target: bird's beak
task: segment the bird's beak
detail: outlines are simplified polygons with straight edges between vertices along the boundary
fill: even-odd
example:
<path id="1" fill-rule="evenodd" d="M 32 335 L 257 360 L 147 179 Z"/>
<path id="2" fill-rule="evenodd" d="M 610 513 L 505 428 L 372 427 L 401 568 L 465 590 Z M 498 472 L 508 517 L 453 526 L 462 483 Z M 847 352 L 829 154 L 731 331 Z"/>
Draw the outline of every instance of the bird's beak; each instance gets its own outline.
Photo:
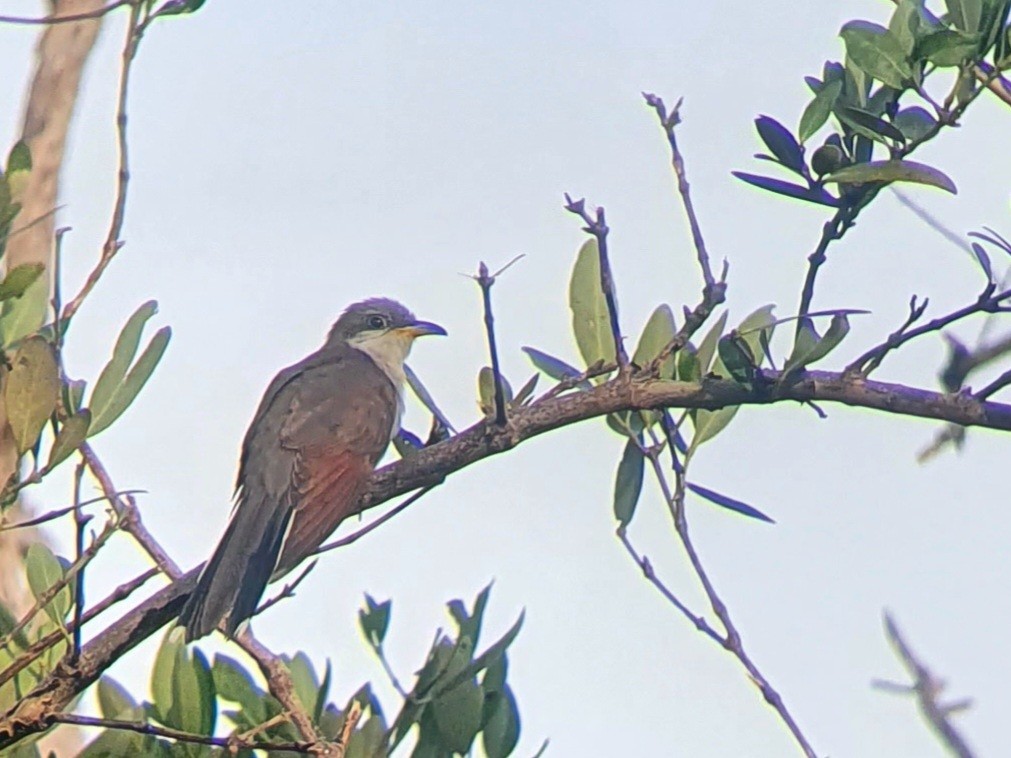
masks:
<path id="1" fill-rule="evenodd" d="M 414 338 L 427 335 L 447 335 L 447 331 L 442 327 L 435 323 L 418 320 L 402 328 L 403 331 Z"/>

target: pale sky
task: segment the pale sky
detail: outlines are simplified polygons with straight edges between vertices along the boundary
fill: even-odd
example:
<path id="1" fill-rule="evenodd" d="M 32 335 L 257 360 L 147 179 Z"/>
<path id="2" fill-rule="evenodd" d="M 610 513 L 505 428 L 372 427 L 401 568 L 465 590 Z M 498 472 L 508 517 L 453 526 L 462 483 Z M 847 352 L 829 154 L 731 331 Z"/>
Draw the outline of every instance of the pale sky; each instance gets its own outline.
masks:
<path id="1" fill-rule="evenodd" d="M 122 252 L 74 323 L 67 355 L 71 375 L 95 380 L 126 317 L 147 298 L 161 303 L 153 325 L 171 324 L 175 335 L 161 366 L 133 408 L 94 443 L 119 488 L 140 488 L 144 521 L 180 564 L 188 568 L 208 557 L 227 519 L 240 439 L 271 376 L 316 347 L 343 306 L 369 295 L 391 295 L 449 330 L 450 338 L 420 342 L 410 362 L 459 429 L 477 421 L 476 375 L 487 360 L 477 287 L 460 275 L 525 254 L 493 290 L 505 374 L 518 387 L 534 372 L 520 348 L 528 344 L 576 362 L 566 300 L 567 277 L 583 234 L 561 205 L 564 191 L 607 207 L 623 327 L 632 344 L 656 304 L 695 305 L 701 284 L 670 172 L 666 142 L 639 92 L 685 99 L 680 137 L 698 212 L 713 258 L 730 260 L 730 323 L 768 302 L 784 317 L 795 311 L 806 262 L 828 212 L 756 191 L 731 177 L 730 170 L 762 171 L 752 119 L 766 113 L 794 128 L 809 95 L 802 79 L 843 54 L 838 28 L 852 17 L 885 22 L 890 2 L 655 2 L 457 3 L 209 2 L 199 13 L 151 27 L 135 64 L 130 116 L 133 178 Z M 937 429 L 933 423 L 826 405 L 827 421 L 801 406 L 748 409 L 694 460 L 694 481 L 761 507 L 777 524 L 756 523 L 691 499 L 688 514 L 698 549 L 759 667 L 778 689 L 819 755 L 868 757 L 944 755 L 911 701 L 871 689 L 872 678 L 905 679 L 882 633 L 881 612 L 890 608 L 917 652 L 974 706 L 956 721 L 981 756 L 1004 749 L 1011 698 L 1009 547 L 1006 509 L 993 499 L 1009 442 L 996 433 L 971 431 L 965 450 L 919 466 L 914 456 Z M 648 586 L 615 539 L 610 497 L 622 441 L 597 420 L 544 436 L 454 475 L 444 485 L 365 540 L 326 556 L 295 597 L 255 621 L 254 628 L 268 646 L 334 663 L 333 701 L 342 704 L 366 679 L 375 683 L 390 714 L 399 703 L 361 639 L 356 616 L 364 592 L 394 601 L 388 651 L 402 680 L 419 666 L 436 627 L 450 627 L 444 601 L 472 596 L 494 579 L 484 640 L 502 634 L 524 607 L 527 621 L 510 655 L 510 678 L 522 715 L 521 757 L 550 737 L 549 755 L 741 756 L 775 758 L 800 752 L 735 660 L 697 632 Z M 830 256 L 819 281 L 816 307 L 871 309 L 823 368 L 838 368 L 902 323 L 910 295 L 930 296 L 933 316 L 974 300 L 983 277 L 968 259 L 885 193 Z M 114 180 L 113 101 L 123 16 L 112 17 L 89 67 L 63 184 L 66 291 L 75 291 L 96 259 L 108 222 Z M 1009 237 L 1008 191 L 1011 151 L 993 147 L 1008 125 L 1009 109 L 984 95 L 965 121 L 917 155 L 953 177 L 959 196 L 921 187 L 910 194 L 959 234 L 989 224 Z M 656 486 L 647 485 L 630 536 L 683 601 L 712 620 L 675 540 Z M 0 26 L 0 145 L 13 141 L 36 30 Z M 886 362 L 877 377 L 936 389 L 944 342 L 930 336 Z M 145 562 L 126 537 L 87 573 L 89 597 L 97 599 Z M 145 698 L 151 646 L 147 644 L 111 672 Z M 41 511 L 68 502 L 67 475 L 29 495 Z M 428 421 L 410 400 L 406 426 L 422 432 Z M 4 2 L 3 13 L 39 14 L 34 2 Z M 51 530 L 58 547 L 70 550 L 69 531 Z M 981 323 L 973 321 L 954 332 L 972 340 Z"/>

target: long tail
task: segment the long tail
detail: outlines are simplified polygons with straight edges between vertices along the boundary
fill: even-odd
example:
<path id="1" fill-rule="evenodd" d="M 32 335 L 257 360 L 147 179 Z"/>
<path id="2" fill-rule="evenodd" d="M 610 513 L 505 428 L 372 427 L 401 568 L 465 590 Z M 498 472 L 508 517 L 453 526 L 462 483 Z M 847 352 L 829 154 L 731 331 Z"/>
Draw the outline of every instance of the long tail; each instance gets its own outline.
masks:
<path id="1" fill-rule="evenodd" d="M 291 508 L 276 498 L 268 498 L 265 492 L 243 492 L 222 539 L 201 574 L 198 583 L 179 616 L 179 624 L 186 629 L 185 638 L 188 642 L 209 634 L 224 620 L 226 633 L 231 637 L 243 622 L 253 615 L 277 561 L 291 514 Z"/>

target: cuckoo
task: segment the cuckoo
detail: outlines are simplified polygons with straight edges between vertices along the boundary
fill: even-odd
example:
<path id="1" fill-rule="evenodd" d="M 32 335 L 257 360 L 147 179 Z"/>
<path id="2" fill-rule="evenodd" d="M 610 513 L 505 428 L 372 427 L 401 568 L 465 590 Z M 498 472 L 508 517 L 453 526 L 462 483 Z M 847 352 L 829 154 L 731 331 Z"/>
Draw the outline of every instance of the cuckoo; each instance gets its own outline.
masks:
<path id="1" fill-rule="evenodd" d="M 368 487 L 371 473 L 397 431 L 403 406 L 404 362 L 417 336 L 447 334 L 441 326 L 416 319 L 410 311 L 393 300 L 377 298 L 350 305 L 334 324 L 322 348 L 282 371 L 270 383 L 243 441 L 236 487 L 236 502 L 229 524 L 179 617 L 187 641 L 206 635 L 220 625 L 230 637 L 253 614 L 269 580 L 283 575 L 316 550 L 345 517 L 353 513 Z"/>

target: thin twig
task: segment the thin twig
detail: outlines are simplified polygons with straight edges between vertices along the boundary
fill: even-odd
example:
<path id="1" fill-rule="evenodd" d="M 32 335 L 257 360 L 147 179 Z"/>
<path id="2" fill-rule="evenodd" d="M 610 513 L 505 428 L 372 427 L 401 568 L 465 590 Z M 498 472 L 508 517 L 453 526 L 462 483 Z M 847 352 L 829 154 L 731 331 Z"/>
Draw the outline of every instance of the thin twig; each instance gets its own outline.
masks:
<path id="1" fill-rule="evenodd" d="M 474 278 L 482 292 L 484 320 L 492 370 L 494 402 L 495 423 L 500 427 L 504 426 L 507 420 L 503 378 L 501 374 L 494 327 L 494 320 L 491 301 L 491 288 L 496 281 L 495 276 L 490 275 L 487 265 L 482 261 L 479 265 L 478 275 Z"/>
<path id="2" fill-rule="evenodd" d="M 393 518 L 433 489 L 439 485 L 433 484 L 422 488 L 408 497 L 402 502 L 389 511 L 368 524 L 361 529 L 347 536 L 326 544 L 314 551 L 311 555 L 317 555 L 351 544 Z"/>
<path id="3" fill-rule="evenodd" d="M 993 381 L 975 394 L 975 397 L 980 400 L 984 400 L 1004 388 L 1011 385 L 1011 368 L 1003 373 Z"/>
<path id="4" fill-rule="evenodd" d="M 281 591 L 277 594 L 259 605 L 249 617 L 251 619 L 261 614 L 274 605 L 287 598 L 293 597 L 298 586 L 317 565 L 318 560 L 313 560 L 303 569 L 293 581 L 286 583 Z"/>
<path id="5" fill-rule="evenodd" d="M 183 572 L 146 528 L 141 519 L 135 500 L 130 494 L 120 497 L 119 493 L 97 455 L 88 442 L 83 442 L 78 450 L 115 512 L 120 516 L 122 527 L 148 554 L 159 568 L 171 579 L 178 579 Z"/>
<path id="6" fill-rule="evenodd" d="M 608 311 L 609 323 L 615 346 L 615 355 L 620 372 L 626 372 L 629 366 L 629 361 L 619 323 L 616 299 L 616 291 L 608 253 L 608 239 L 609 229 L 606 223 L 604 207 L 597 207 L 593 216 L 585 209 L 585 199 L 573 200 L 567 192 L 565 198 L 565 209 L 577 216 L 586 224 L 583 230 L 594 237 L 597 242 L 600 278 L 600 284 Z"/>
<path id="7" fill-rule="evenodd" d="M 701 616 L 695 614 L 676 597 L 673 593 L 657 576 L 650 560 L 644 555 L 640 555 L 636 550 L 628 537 L 626 530 L 622 527 L 617 530 L 616 535 L 631 557 L 641 570 L 644 576 L 664 598 L 676 608 L 699 631 L 705 634 L 721 646 L 725 646 L 726 640 Z"/>
<path id="8" fill-rule="evenodd" d="M 137 3 L 137 0 L 114 0 L 116 1 L 94 11 L 83 13 L 58 16 L 50 16 L 34 18 L 0 15 L 0 23 L 16 25 L 50 25 L 73 22 L 97 19 L 118 8 Z"/>
<path id="9" fill-rule="evenodd" d="M 81 509 L 80 498 L 81 485 L 86 465 L 81 461 L 76 468 L 74 478 L 74 509 L 76 562 L 80 563 L 84 552 L 84 535 L 85 527 L 92 517 L 84 515 Z M 84 610 L 85 597 L 84 592 L 85 573 L 83 564 L 74 583 L 75 594 L 74 601 L 74 615 L 73 648 L 71 661 L 77 663 L 81 648 L 81 621 Z"/>
<path id="10" fill-rule="evenodd" d="M 73 505 L 51 511 L 34 518 L 10 524 L 4 524 L 0 521 L 0 532 L 16 530 L 17 529 L 36 526 L 61 517 L 68 514 L 73 513 L 78 506 Z M 107 496 L 103 495 L 83 501 L 78 505 L 82 507 L 109 500 Z M 146 493 L 146 490 L 137 489 L 135 490 L 125 490 L 117 495 Z"/>
<path id="11" fill-rule="evenodd" d="M 941 705 L 939 698 L 946 684 L 931 672 L 915 655 L 902 635 L 891 615 L 885 611 L 884 620 L 887 636 L 894 649 L 914 680 L 911 687 L 905 687 L 905 691 L 911 690 L 915 693 L 921 712 L 947 748 L 959 758 L 972 758 L 973 753 L 963 738 L 950 721 L 951 714 L 966 707 L 964 702 L 953 705 Z M 881 682 L 878 688 L 896 691 L 903 688 Z"/>
<path id="12" fill-rule="evenodd" d="M 127 134 L 127 110 L 128 88 L 132 65 L 141 37 L 140 20 L 142 9 L 146 4 L 142 2 L 131 2 L 131 10 L 127 27 L 126 37 L 121 56 L 122 62 L 117 100 L 116 121 L 117 144 L 119 153 L 116 194 L 110 227 L 98 262 L 87 278 L 79 293 L 65 306 L 61 319 L 64 323 L 70 321 L 94 287 L 123 244 L 120 239 L 124 222 L 130 176 Z"/>
<path id="13" fill-rule="evenodd" d="M 690 537 L 684 506 L 684 476 L 675 472 L 676 490 L 672 491 L 659 457 L 659 449 L 655 446 L 644 450 L 655 476 L 670 511 L 676 532 L 713 610 L 726 631 L 724 647 L 738 659 L 766 701 L 776 712 L 808 758 L 816 758 L 816 754 L 787 707 L 781 696 L 755 664 L 745 650 L 740 633 L 736 627 L 725 604 L 712 583 L 701 561 Z"/>
<path id="14" fill-rule="evenodd" d="M 719 286 L 712 273 L 710 259 L 691 197 L 684 160 L 677 143 L 676 126 L 681 122 L 680 110 L 683 100 L 680 98 L 669 113 L 663 100 L 658 95 L 643 92 L 642 94 L 646 102 L 655 112 L 667 138 L 671 153 L 672 163 L 682 204 L 688 220 L 697 257 L 706 290 Z M 726 283 L 720 282 L 724 287 Z"/>
<path id="15" fill-rule="evenodd" d="M 845 372 L 849 376 L 860 375 L 865 377 L 878 366 L 886 354 L 911 340 L 928 333 L 935 332 L 966 317 L 979 313 L 997 313 L 1003 306 L 1004 301 L 1011 299 L 1011 288 L 996 292 L 996 285 L 990 282 L 975 302 L 932 320 L 916 328 L 910 329 L 901 328 L 895 332 L 884 342 L 870 349 L 854 360 L 846 367 Z M 913 321 L 912 316 L 917 314 L 913 311 L 904 326 L 908 326 Z M 920 308 L 925 308 L 925 301 Z"/>
<path id="16" fill-rule="evenodd" d="M 302 739 L 311 745 L 310 752 L 326 755 L 329 748 L 328 743 L 321 741 L 307 710 L 299 698 L 288 668 L 281 658 L 269 650 L 253 636 L 247 627 L 242 633 L 236 635 L 235 640 L 257 663 L 270 686 L 270 692 L 281 703 Z"/>

